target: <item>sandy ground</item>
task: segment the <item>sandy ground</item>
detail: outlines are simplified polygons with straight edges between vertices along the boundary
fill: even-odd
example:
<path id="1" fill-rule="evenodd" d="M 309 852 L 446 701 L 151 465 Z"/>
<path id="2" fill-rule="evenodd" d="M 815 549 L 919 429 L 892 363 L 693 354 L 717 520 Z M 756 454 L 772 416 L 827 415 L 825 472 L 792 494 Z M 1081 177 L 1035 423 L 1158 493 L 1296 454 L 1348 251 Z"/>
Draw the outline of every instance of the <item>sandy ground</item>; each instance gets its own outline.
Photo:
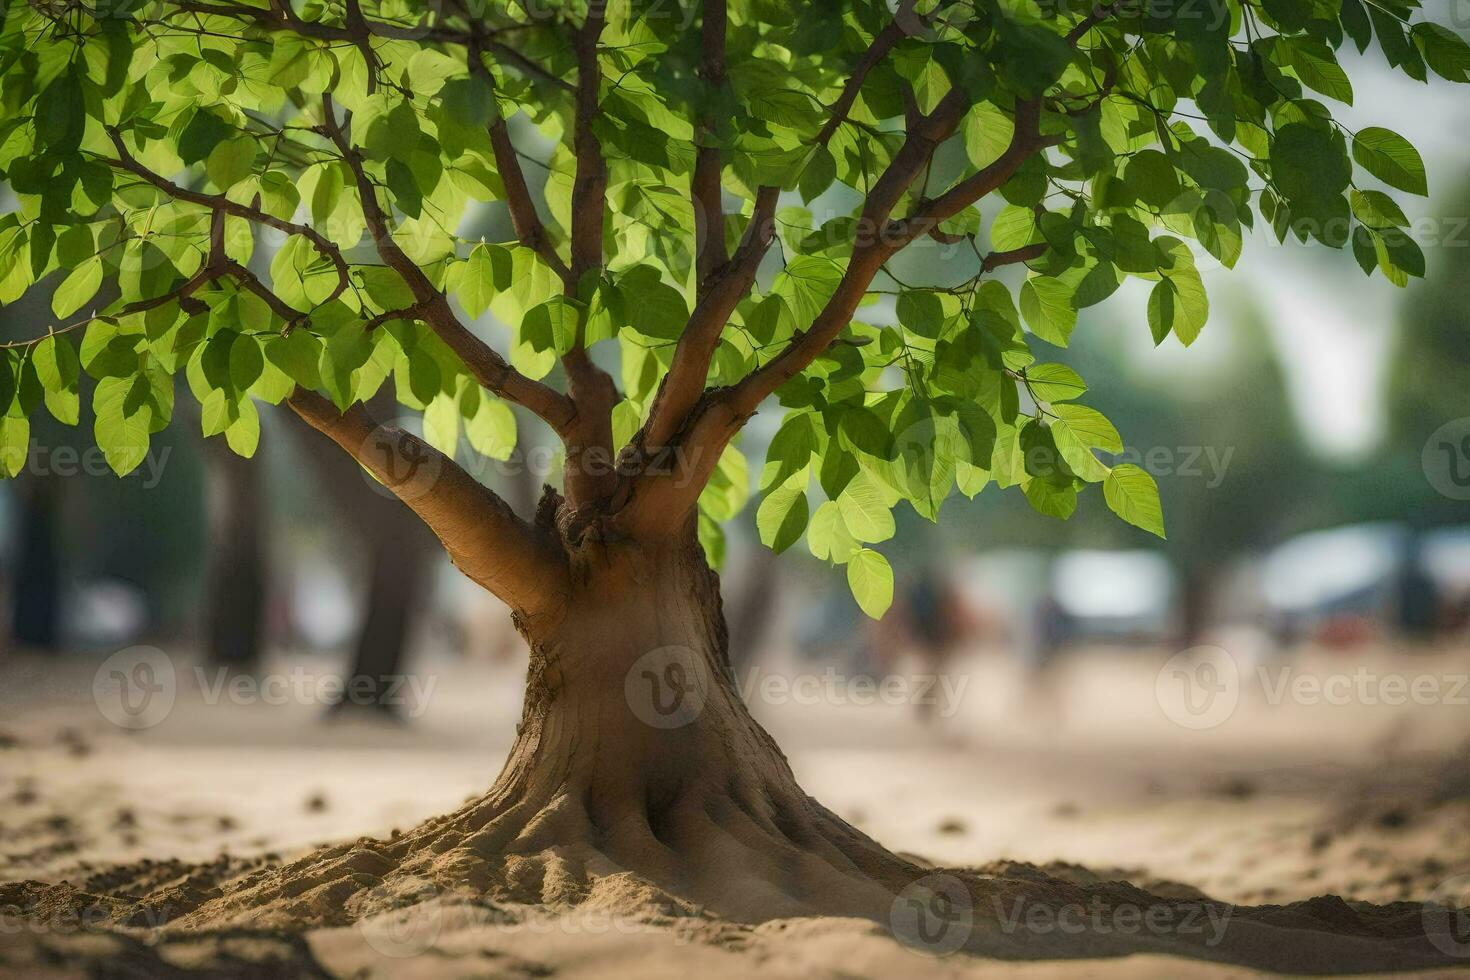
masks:
<path id="1" fill-rule="evenodd" d="M 1470 734 L 1470 651 L 1353 655 L 1306 650 L 1260 666 L 1241 660 L 1238 698 L 1229 717 L 1205 729 L 1181 726 L 1158 656 L 1095 650 L 1072 658 L 1039 687 L 1003 658 L 978 652 L 956 661 L 950 687 L 934 689 L 936 721 L 922 723 L 911 703 L 883 703 L 861 681 L 780 660 L 741 674 L 754 711 L 785 749 L 805 788 L 882 843 L 940 865 L 977 867 L 1003 860 L 1029 862 L 1088 880 L 1127 880 L 1158 891 L 1168 881 L 1235 904 L 1274 905 L 1331 893 L 1353 901 L 1470 905 L 1470 785 L 1445 780 L 1443 768 Z M 519 711 L 519 667 L 440 659 L 422 666 L 405 725 L 349 720 L 324 723 L 318 675 L 281 663 L 275 689 L 213 688 L 218 679 L 177 660 L 177 699 L 165 718 L 143 731 L 126 731 L 104 717 L 92 690 L 100 659 L 74 658 L 62 672 L 42 661 L 14 657 L 0 669 L 0 881 L 95 882 L 100 868 L 288 857 L 321 843 L 391 835 L 485 790 L 510 744 Z M 428 896 L 411 911 L 294 938 L 251 935 L 151 946 L 147 929 L 121 936 L 78 922 L 0 914 L 1 970 L 18 976 L 77 975 L 166 976 L 193 966 L 224 976 L 711 976 L 1240 976 L 1248 970 L 1165 956 L 1030 963 L 920 954 L 872 923 L 826 919 L 781 921 L 750 928 L 626 914 L 624 907 L 564 911 L 467 905 Z M 899 668 L 912 700 L 925 681 L 917 664 Z M 1460 942 L 1449 951 L 1470 967 L 1470 933 L 1456 920 Z M 1399 698 L 1396 677 L 1418 693 Z"/>

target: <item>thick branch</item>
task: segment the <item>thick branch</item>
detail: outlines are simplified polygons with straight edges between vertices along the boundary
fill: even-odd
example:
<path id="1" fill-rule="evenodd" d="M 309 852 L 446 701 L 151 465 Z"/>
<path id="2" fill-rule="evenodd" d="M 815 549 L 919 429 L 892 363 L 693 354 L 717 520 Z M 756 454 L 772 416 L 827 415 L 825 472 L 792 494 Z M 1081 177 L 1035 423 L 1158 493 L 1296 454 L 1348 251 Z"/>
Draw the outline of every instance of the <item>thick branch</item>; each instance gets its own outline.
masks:
<path id="1" fill-rule="evenodd" d="M 716 120 L 714 113 L 715 96 L 725 85 L 727 17 L 726 0 L 705 0 L 701 36 L 701 62 L 699 72 L 710 101 L 696 127 L 697 152 L 691 186 L 691 201 L 694 210 L 696 234 L 695 250 L 697 291 L 700 298 L 708 291 L 710 274 L 728 260 L 724 238 L 724 216 L 722 198 L 722 154 L 714 139 Z"/>
<path id="2" fill-rule="evenodd" d="M 479 384 L 498 395 L 526 407 L 545 421 L 560 434 L 564 434 L 577 413 L 571 400 L 543 383 L 531 380 L 513 369 L 500 355 L 461 324 L 444 296 L 421 269 L 403 251 L 392 238 L 387 217 L 377 199 L 375 188 L 365 172 L 361 156 L 345 136 L 335 117 L 335 109 L 330 95 L 324 95 L 322 130 L 337 148 L 353 176 L 369 232 L 384 263 L 400 275 L 422 308 L 425 322 L 462 361 Z"/>
<path id="3" fill-rule="evenodd" d="M 566 265 L 557 253 L 537 212 L 504 118 L 498 116 L 489 126 L 489 133 L 498 171 L 506 190 L 508 210 L 518 241 L 535 251 L 556 273 L 565 285 L 575 288 L 575 284 Z"/>
<path id="4" fill-rule="evenodd" d="M 571 259 L 565 292 L 575 296 L 584 277 L 603 266 L 603 229 L 606 206 L 607 170 L 600 142 L 592 127 L 600 112 L 601 69 L 598 48 L 606 17 L 606 0 L 591 0 L 584 25 L 578 29 L 574 42 L 578 65 L 573 138 L 576 163 L 571 206 Z M 580 331 L 574 346 L 562 359 L 575 412 L 575 423 L 564 436 L 567 449 L 566 484 L 568 503 L 573 507 L 600 503 L 610 496 L 618 482 L 613 459 L 611 412 L 619 396 L 610 375 L 594 364 L 584 348 Z"/>
<path id="5" fill-rule="evenodd" d="M 287 1 L 275 0 L 268 8 L 222 3 L 200 2 L 196 0 L 172 0 L 166 13 L 185 12 L 245 20 L 267 30 L 287 30 L 313 39 L 360 44 L 360 35 L 352 29 L 301 19 Z M 360 19 L 360 29 L 370 35 L 387 39 L 455 43 L 465 43 L 468 39 L 468 33 L 440 27 L 404 26 L 384 22 Z"/>
<path id="6" fill-rule="evenodd" d="M 916 177 L 936 144 L 952 133 L 964 111 L 960 97 L 949 105 L 957 90 L 952 90 L 925 122 L 924 132 L 912 132 L 887 172 L 877 182 L 864 210 L 865 225 L 882 229 L 873 242 L 857 249 L 833 295 L 807 332 L 796 337 L 778 355 L 731 390 L 728 398 L 736 415 L 748 417 L 765 398 L 805 368 L 830 345 L 850 321 L 875 274 L 892 255 L 948 217 L 973 204 L 1008 180 L 1044 143 L 1039 133 L 1039 101 L 1019 103 L 1015 131 L 1009 147 L 996 162 L 966 179 L 904 221 L 890 223 L 888 217 L 899 198 Z"/>
<path id="7" fill-rule="evenodd" d="M 574 38 L 578 70 L 573 146 L 576 162 L 572 197 L 570 270 L 573 283 L 579 283 L 585 272 L 602 266 L 602 242 L 607 180 L 606 164 L 593 125 L 600 111 L 601 71 L 598 48 L 606 17 L 606 0 L 591 0 L 586 20 Z"/>
<path id="8" fill-rule="evenodd" d="M 456 567 L 524 615 L 535 615 L 556 609 L 568 585 L 564 556 L 549 532 L 520 520 L 505 502 L 444 455 L 400 428 L 375 425 L 360 404 L 341 414 L 331 402 L 316 393 L 298 388 L 288 400 L 289 406 L 307 422 L 333 440 L 416 513 L 440 539 Z"/>
<path id="9" fill-rule="evenodd" d="M 988 166 L 958 183 L 947 192 L 922 207 L 896 229 L 900 241 L 905 244 L 927 233 L 941 222 L 971 206 L 1006 182 L 1034 153 L 1050 144 L 1040 133 L 1041 101 L 1027 100 L 1017 103 L 1015 129 L 1010 144 L 1000 157 Z"/>
<path id="10" fill-rule="evenodd" d="M 660 473 L 638 478 L 629 489 L 620 522 L 632 533 L 652 533 L 677 527 L 694 503 L 728 442 L 765 399 L 824 352 L 848 324 L 883 264 L 903 247 L 935 228 L 944 219 L 971 205 L 1009 179 L 1031 155 L 1050 144 L 1040 134 L 1040 101 L 1018 103 L 1015 135 L 999 160 L 899 222 L 891 219 L 891 213 L 925 167 L 938 145 L 952 135 L 969 106 L 965 95 L 955 88 L 943 98 L 935 110 L 913 127 L 886 172 L 874 184 L 865 203 L 858 227 L 861 236 L 843 275 L 828 302 L 807 331 L 797 334 L 777 356 L 729 390 L 695 395 L 692 421 L 685 423 L 677 445 L 669 448 L 681 456 L 676 479 Z"/>
<path id="11" fill-rule="evenodd" d="M 750 290 L 761 262 L 775 234 L 774 215 L 780 188 L 764 187 L 758 193 L 752 216 L 741 243 L 728 263 L 714 274 L 709 288 L 699 300 L 677 344 L 671 366 L 660 387 L 643 434 L 643 446 L 646 451 L 654 451 L 667 445 L 683 425 L 703 392 L 712 359 L 725 326 L 739 302 Z"/>

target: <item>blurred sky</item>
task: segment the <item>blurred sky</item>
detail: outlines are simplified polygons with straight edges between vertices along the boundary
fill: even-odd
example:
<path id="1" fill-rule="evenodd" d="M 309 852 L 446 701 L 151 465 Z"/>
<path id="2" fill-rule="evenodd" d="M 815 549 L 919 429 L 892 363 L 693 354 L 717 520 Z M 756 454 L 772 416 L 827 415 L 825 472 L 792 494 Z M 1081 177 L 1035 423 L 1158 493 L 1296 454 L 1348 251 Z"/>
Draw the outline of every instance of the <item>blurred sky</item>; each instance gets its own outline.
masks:
<path id="1" fill-rule="evenodd" d="M 1262 310 L 1290 380 L 1292 401 L 1306 436 L 1319 454 L 1346 462 L 1371 454 L 1383 432 L 1382 383 L 1406 291 L 1395 288 L 1378 273 L 1365 278 L 1349 253 L 1314 245 L 1279 244 L 1258 220 L 1258 230 L 1246 242 L 1243 256 L 1234 271 L 1202 266 L 1212 305 L 1211 322 L 1188 353 L 1172 339 L 1155 352 L 1146 329 L 1123 330 L 1141 371 L 1162 373 L 1186 383 L 1193 372 L 1205 372 L 1231 349 L 1229 316 L 1245 300 Z M 1470 177 L 1470 100 L 1464 89 L 1432 76 L 1427 86 L 1389 69 L 1376 49 L 1361 57 L 1350 44 L 1338 53 L 1355 86 L 1355 105 L 1332 104 L 1335 116 L 1352 131 L 1371 125 L 1390 127 L 1410 140 L 1425 158 L 1431 191 L 1429 200 L 1393 191 L 1415 226 L 1415 236 L 1425 251 L 1431 277 L 1439 261 L 1436 238 L 1455 247 L 1470 247 L 1470 229 L 1465 216 L 1446 213 Z M 1132 281 L 1101 309 L 1103 317 L 1124 317 L 1131 323 L 1144 323 L 1149 284 Z M 1431 218 L 1441 233 L 1419 234 L 1420 228 Z M 1409 291 L 1422 283 L 1413 279 Z"/>

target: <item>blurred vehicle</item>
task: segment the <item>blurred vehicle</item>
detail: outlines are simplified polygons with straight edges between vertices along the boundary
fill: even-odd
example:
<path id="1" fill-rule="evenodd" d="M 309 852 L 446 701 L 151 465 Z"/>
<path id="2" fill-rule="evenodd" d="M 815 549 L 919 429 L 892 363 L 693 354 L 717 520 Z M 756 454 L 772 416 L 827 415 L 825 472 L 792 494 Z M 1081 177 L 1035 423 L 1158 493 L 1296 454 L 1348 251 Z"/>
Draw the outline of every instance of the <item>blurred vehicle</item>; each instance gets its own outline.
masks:
<path id="1" fill-rule="evenodd" d="M 1166 643 L 1172 635 L 1174 601 L 1177 590 L 1174 570 L 1161 552 L 1140 550 L 1117 551 L 1077 550 L 1061 553 L 1054 562 L 1051 575 L 1051 600 L 1044 612 L 1042 630 L 1058 646 L 1091 642 L 1120 642 L 1144 644 Z"/>
<path id="2" fill-rule="evenodd" d="M 1305 639 L 1336 648 L 1354 647 L 1393 633 L 1411 638 L 1432 639 L 1452 624 L 1454 606 L 1463 605 L 1470 588 L 1470 529 L 1456 528 L 1417 533 L 1402 524 L 1384 522 L 1352 525 L 1304 534 L 1286 541 L 1267 556 L 1262 567 L 1263 598 L 1276 635 L 1283 644 Z"/>
<path id="3" fill-rule="evenodd" d="M 1336 647 L 1361 643 L 1376 632 L 1374 624 L 1386 621 L 1394 608 L 1396 572 L 1408 538 L 1406 529 L 1396 524 L 1380 523 L 1357 525 L 1307 533 L 1291 538 L 1268 554 L 1262 566 L 1263 599 L 1276 636 L 1283 645 L 1305 639 L 1320 640 Z"/>

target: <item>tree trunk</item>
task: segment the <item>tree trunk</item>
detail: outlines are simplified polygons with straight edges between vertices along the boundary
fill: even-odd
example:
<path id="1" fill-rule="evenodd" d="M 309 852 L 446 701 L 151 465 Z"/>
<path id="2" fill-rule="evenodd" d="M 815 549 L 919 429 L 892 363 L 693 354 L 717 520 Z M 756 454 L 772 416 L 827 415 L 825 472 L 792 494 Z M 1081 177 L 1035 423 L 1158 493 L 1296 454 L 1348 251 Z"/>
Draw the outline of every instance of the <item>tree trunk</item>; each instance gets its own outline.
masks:
<path id="1" fill-rule="evenodd" d="M 239 457 L 220 440 L 204 440 L 210 503 L 211 544 L 206 597 L 206 653 L 211 663 L 246 673 L 255 669 L 261 660 L 268 585 L 264 538 L 265 502 L 261 476 L 263 462 Z"/>
<path id="2" fill-rule="evenodd" d="M 389 537 L 369 540 L 371 567 L 363 620 L 344 687 L 344 696 L 331 706 L 333 712 L 348 708 L 370 708 L 398 717 L 402 706 L 394 698 L 401 686 L 394 680 L 403 673 L 407 641 L 417 611 L 428 590 L 431 554 L 420 542 Z M 416 538 L 422 536 L 422 529 L 413 525 L 408 529 Z"/>
<path id="3" fill-rule="evenodd" d="M 50 652 L 60 649 L 62 590 L 62 576 L 60 543 L 62 479 L 29 476 L 17 482 L 18 514 L 18 542 L 11 577 L 11 631 L 15 646 L 24 649 Z"/>
<path id="4" fill-rule="evenodd" d="M 434 819 L 391 841 L 326 849 L 201 907 L 184 921 L 217 921 L 231 910 L 253 909 L 250 919 L 285 920 L 306 908 L 353 919 L 393 905 L 398 888 L 430 880 L 437 889 L 527 903 L 574 904 L 632 884 L 662 891 L 667 901 L 695 904 L 730 919 L 753 922 L 790 915 L 835 914 L 886 920 L 896 892 L 925 874 L 919 867 L 887 851 L 802 792 L 779 748 L 750 715 L 733 682 L 717 577 L 690 538 L 662 547 L 593 543 L 572 556 L 576 587 L 558 613 L 515 622 L 531 649 L 522 721 L 507 763 L 489 791 L 450 815 Z"/>
<path id="5" fill-rule="evenodd" d="M 318 478 L 323 498 L 344 516 L 361 539 L 367 554 L 369 573 L 361 623 L 345 677 L 344 696 L 330 706 L 332 711 L 362 707 L 397 715 L 398 706 L 388 700 L 400 687 L 391 680 L 404 673 L 409 635 L 428 592 L 437 545 L 431 533 L 403 503 L 376 486 L 353 458 L 334 449 L 323 436 L 292 413 L 285 413 L 286 424 L 296 435 L 306 458 Z M 391 410 L 394 403 L 385 390 L 371 402 L 380 414 Z"/>
<path id="6" fill-rule="evenodd" d="M 554 622 L 517 622 L 532 649 L 523 717 L 508 763 L 487 796 L 425 833 L 477 854 L 536 855 L 552 849 L 582 873 L 533 875 L 543 892 L 566 888 L 587 873 L 631 870 L 659 886 L 730 918 L 753 921 L 777 915 L 822 913 L 870 916 L 887 912 L 893 892 L 920 874 L 805 795 L 780 750 L 749 714 L 733 681 L 717 577 L 696 547 L 686 544 L 653 551 L 633 546 L 597 547 L 579 556 L 580 581 L 564 612 Z M 566 899 L 568 894 L 528 895 L 539 902 Z"/>

